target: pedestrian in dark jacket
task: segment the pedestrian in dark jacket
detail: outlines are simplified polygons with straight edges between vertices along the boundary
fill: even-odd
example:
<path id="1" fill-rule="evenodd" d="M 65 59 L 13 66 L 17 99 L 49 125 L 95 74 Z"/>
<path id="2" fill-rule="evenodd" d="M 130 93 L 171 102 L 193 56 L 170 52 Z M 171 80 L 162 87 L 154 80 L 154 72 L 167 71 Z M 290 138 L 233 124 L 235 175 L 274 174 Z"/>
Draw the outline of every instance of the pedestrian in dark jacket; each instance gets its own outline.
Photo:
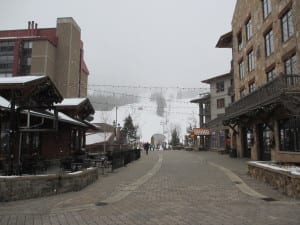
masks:
<path id="1" fill-rule="evenodd" d="M 150 145 L 148 142 L 146 142 L 143 147 L 144 147 L 144 151 L 145 149 L 147 156 L 148 154 L 148 153 Z"/>

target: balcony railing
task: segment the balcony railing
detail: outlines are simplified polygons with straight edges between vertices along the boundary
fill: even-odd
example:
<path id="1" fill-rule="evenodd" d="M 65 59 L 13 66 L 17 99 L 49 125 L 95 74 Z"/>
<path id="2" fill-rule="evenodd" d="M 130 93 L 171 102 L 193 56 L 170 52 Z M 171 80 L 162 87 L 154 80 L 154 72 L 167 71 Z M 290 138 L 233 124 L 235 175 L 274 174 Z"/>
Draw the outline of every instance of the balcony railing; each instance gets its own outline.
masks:
<path id="1" fill-rule="evenodd" d="M 273 102 L 285 93 L 290 92 L 300 92 L 300 75 L 284 75 L 286 74 L 280 76 L 260 87 L 258 89 L 244 97 L 233 103 L 228 107 L 227 107 L 225 111 L 227 116 L 225 116 L 226 120 L 239 116 L 256 108 L 260 106 L 268 104 Z"/>

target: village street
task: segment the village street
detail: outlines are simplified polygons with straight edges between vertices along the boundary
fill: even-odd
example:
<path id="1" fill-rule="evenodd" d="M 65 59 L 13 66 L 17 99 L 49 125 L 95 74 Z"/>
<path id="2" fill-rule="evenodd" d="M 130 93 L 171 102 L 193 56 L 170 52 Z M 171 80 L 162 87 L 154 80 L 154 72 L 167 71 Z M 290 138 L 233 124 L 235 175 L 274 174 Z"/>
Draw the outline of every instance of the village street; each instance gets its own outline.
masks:
<path id="1" fill-rule="evenodd" d="M 295 200 L 284 196 L 272 188 L 254 180 L 247 175 L 246 160 L 229 158 L 228 155 L 222 155 L 215 152 L 160 151 L 150 151 L 148 156 L 143 153 L 141 159 L 111 173 L 99 175 L 99 180 L 81 191 L 42 198 L 14 202 L 0 203 L 0 225 L 43 224 L 52 225 L 85 225 L 108 224 L 114 225 L 129 224 L 151 224 L 174 225 L 178 224 L 229 225 L 261 224 L 268 225 L 298 225 L 300 220 L 300 201 Z"/>

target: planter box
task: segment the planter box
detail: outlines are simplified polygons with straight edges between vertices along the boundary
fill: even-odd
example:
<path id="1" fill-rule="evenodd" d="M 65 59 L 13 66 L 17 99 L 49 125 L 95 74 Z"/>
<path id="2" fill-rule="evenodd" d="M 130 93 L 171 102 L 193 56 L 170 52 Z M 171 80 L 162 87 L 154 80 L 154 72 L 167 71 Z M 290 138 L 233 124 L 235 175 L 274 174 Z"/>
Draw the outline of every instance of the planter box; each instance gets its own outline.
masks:
<path id="1" fill-rule="evenodd" d="M 79 171 L 74 173 L 59 175 L 54 174 L 52 175 L 40 175 L 16 176 L 0 177 L 0 201 L 11 201 L 25 199 L 47 196 L 73 191 L 78 191 L 82 189 L 95 181 L 98 177 L 98 173 L 97 168 L 90 168 L 83 171 Z"/>
<path id="2" fill-rule="evenodd" d="M 250 176 L 255 178 L 260 181 L 262 181 L 272 186 L 288 196 L 300 199 L 300 174 L 296 173 L 294 174 L 290 171 L 286 169 L 282 169 L 282 168 L 271 165 L 269 165 L 265 162 L 248 162 L 248 172 Z"/>

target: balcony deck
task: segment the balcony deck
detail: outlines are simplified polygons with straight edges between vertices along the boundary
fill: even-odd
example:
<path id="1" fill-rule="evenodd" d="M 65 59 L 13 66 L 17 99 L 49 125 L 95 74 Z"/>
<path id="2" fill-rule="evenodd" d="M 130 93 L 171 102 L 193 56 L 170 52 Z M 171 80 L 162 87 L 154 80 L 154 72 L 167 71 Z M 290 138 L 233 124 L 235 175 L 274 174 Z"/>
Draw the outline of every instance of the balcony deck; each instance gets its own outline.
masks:
<path id="1" fill-rule="evenodd" d="M 280 76 L 260 87 L 255 91 L 240 99 L 229 106 L 225 110 L 225 116 L 224 121 L 229 121 L 246 114 L 261 107 L 266 106 L 270 104 L 282 103 L 281 97 L 289 94 L 300 95 L 300 75 L 287 75 L 285 74 Z"/>

